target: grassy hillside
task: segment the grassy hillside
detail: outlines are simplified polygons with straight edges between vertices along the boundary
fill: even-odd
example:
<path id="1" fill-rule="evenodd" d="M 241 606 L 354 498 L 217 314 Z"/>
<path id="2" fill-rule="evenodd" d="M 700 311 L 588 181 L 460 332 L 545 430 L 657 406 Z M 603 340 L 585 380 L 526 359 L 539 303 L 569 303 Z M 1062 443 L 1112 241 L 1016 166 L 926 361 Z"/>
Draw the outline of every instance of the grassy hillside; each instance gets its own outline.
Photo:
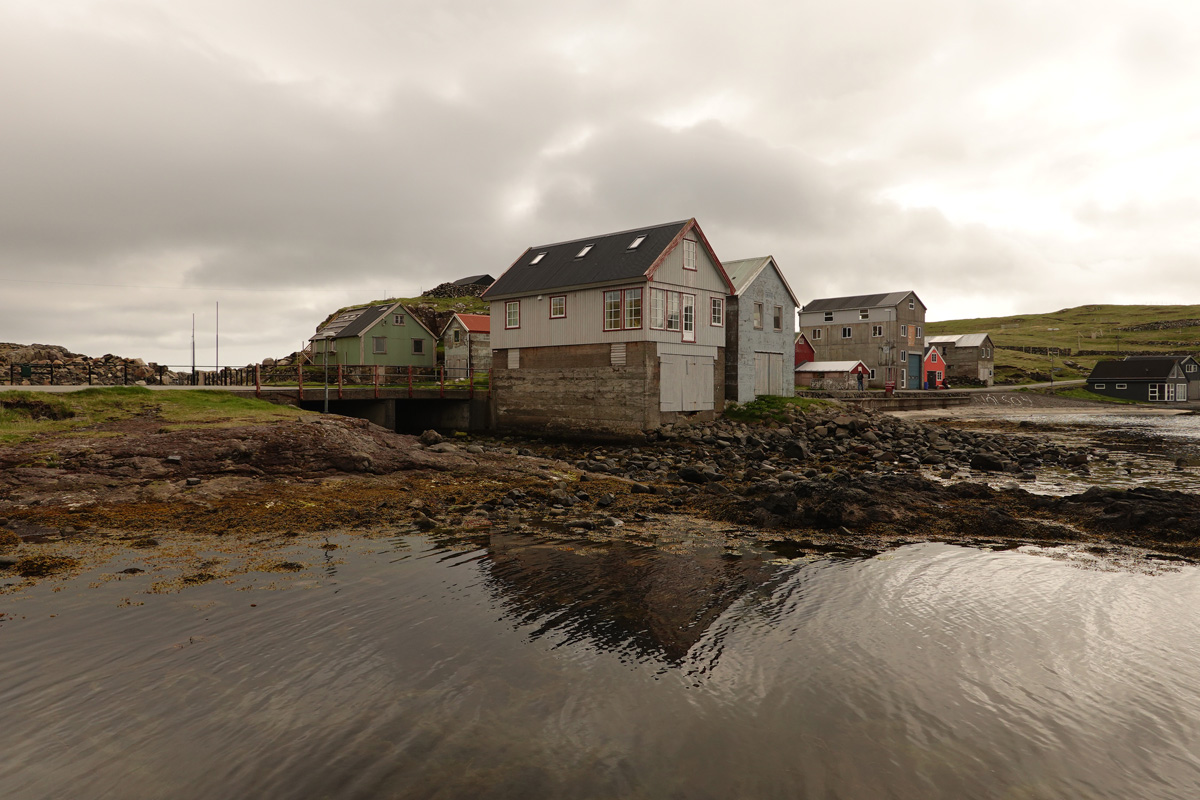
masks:
<path id="1" fill-rule="evenodd" d="M 1139 353 L 1200 353 L 1200 305 L 1157 306 L 1137 305 L 1087 305 L 1044 314 L 1023 314 L 1014 316 L 929 322 L 925 326 L 926 336 L 978 332 L 988 332 L 996 346 L 996 382 L 1017 383 L 1048 379 L 1053 360 L 1055 379 L 1085 378 L 1097 361 Z M 1060 355 L 1052 359 L 1044 354 L 1007 350 L 1002 347 L 1060 348 Z"/>

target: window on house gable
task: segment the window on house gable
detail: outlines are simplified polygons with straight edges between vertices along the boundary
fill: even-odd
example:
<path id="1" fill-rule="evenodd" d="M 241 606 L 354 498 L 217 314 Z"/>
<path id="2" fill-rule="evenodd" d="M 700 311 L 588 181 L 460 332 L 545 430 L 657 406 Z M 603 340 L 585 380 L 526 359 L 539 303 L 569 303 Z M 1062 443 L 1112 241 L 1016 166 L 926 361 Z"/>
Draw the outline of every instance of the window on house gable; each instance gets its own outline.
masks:
<path id="1" fill-rule="evenodd" d="M 510 301 L 505 304 L 506 312 L 505 325 L 506 329 L 514 329 L 520 327 L 520 301 Z"/>
<path id="2" fill-rule="evenodd" d="M 908 301 L 908 308 L 911 310 L 915 309 L 915 301 L 912 297 Z"/>
<path id="3" fill-rule="evenodd" d="M 841 338 L 846 339 L 852 338 L 853 334 L 853 329 L 849 326 L 844 326 L 841 330 Z"/>
<path id="4" fill-rule="evenodd" d="M 536 264 L 540 262 L 544 257 L 548 253 L 544 252 L 540 252 L 530 261 L 530 265 Z"/>
<path id="5" fill-rule="evenodd" d="M 764 304 L 760 302 L 753 303 L 753 327 L 756 329 L 762 329 L 764 325 Z"/>
<path id="6" fill-rule="evenodd" d="M 580 250 L 575 258 L 582 258 L 587 255 L 594 246 L 594 244 L 587 244 Z"/>
<path id="7" fill-rule="evenodd" d="M 386 337 L 372 337 L 372 352 L 375 354 L 386 354 L 387 350 L 387 341 Z"/>
<path id="8" fill-rule="evenodd" d="M 638 235 L 626 249 L 633 250 L 639 247 L 642 242 L 646 239 L 646 235 Z"/>
<path id="9" fill-rule="evenodd" d="M 696 270 L 696 242 L 686 238 L 683 243 L 683 268 L 689 270 Z"/>
<path id="10" fill-rule="evenodd" d="M 773 316 L 773 327 L 775 331 L 782 331 L 783 317 L 783 310 L 782 306 L 775 306 Z"/>
<path id="11" fill-rule="evenodd" d="M 1197 365 L 1195 364 L 1190 364 L 1186 365 L 1186 371 L 1189 372 L 1193 372 L 1197 371 Z"/>
<path id="12" fill-rule="evenodd" d="M 550 319 L 566 318 L 566 296 L 552 296 L 550 299 Z"/>
<path id="13" fill-rule="evenodd" d="M 393 324 L 398 325 L 405 325 L 405 318 L 404 314 L 395 314 L 393 318 Z"/>
<path id="14" fill-rule="evenodd" d="M 461 330 L 456 328 L 453 332 L 453 342 L 457 344 L 461 342 Z"/>
<path id="15" fill-rule="evenodd" d="M 723 325 L 724 305 L 724 299 L 719 297 L 712 297 L 711 304 L 710 325 L 719 327 Z"/>

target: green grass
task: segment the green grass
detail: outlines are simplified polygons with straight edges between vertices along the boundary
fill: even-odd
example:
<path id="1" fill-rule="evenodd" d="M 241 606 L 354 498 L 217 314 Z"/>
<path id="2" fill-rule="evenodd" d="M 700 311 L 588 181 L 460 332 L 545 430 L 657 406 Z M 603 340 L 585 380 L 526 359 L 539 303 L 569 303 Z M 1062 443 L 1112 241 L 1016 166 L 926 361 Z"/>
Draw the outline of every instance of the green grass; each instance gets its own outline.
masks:
<path id="1" fill-rule="evenodd" d="M 735 403 L 727 404 L 724 413 L 725 417 L 743 422 L 761 421 L 769 418 L 781 422 L 785 420 L 786 412 L 791 408 L 802 412 L 830 405 L 829 401 L 823 399 L 798 397 L 761 396 L 743 405 Z"/>
<path id="2" fill-rule="evenodd" d="M 1200 324 L 1162 330 L 1123 330 L 1148 323 L 1200 320 L 1200 305 L 1153 306 L 1149 305 L 1087 305 L 1044 314 L 1027 314 L 999 317 L 927 322 L 924 331 L 927 336 L 988 331 L 995 346 L 996 383 L 1025 383 L 1048 379 L 1053 362 L 1055 381 L 1085 378 L 1098 361 L 1120 359 L 1133 352 L 1168 353 L 1196 353 L 1200 348 Z M 1004 349 L 1000 346 L 1058 348 L 1061 354 L 1055 357 Z M 1079 350 L 1100 351 L 1099 355 L 1075 355 Z"/>
<path id="3" fill-rule="evenodd" d="M 208 427 L 213 425 L 232 426 L 290 420 L 307 413 L 296 408 L 217 391 L 200 391 L 186 390 L 159 392 L 140 387 L 109 387 L 59 394 L 32 392 L 0 392 L 0 443 L 15 443 L 46 435 L 104 435 L 89 429 L 141 416 L 151 416 L 168 428 Z"/>

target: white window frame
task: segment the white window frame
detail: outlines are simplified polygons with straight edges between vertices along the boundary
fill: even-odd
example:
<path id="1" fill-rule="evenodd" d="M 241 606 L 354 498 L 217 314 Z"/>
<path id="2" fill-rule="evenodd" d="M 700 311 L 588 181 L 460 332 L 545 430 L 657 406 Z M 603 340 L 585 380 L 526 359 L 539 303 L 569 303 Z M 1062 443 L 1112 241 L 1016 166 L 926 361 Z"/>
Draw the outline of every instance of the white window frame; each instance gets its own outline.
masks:
<path id="1" fill-rule="evenodd" d="M 723 327 L 724 311 L 724 298 L 718 297 L 712 297 L 710 309 L 710 325 L 714 327 Z"/>
<path id="2" fill-rule="evenodd" d="M 1160 384 L 1150 383 L 1148 391 L 1148 401 L 1159 401 L 1160 389 L 1159 390 Z"/>
<path id="3" fill-rule="evenodd" d="M 850 326 L 843 326 L 841 330 L 841 339 L 848 339 L 853 338 L 853 328 Z"/>
<path id="4" fill-rule="evenodd" d="M 922 326 L 916 326 L 915 336 L 919 340 L 923 339 L 923 330 Z"/>
<path id="5" fill-rule="evenodd" d="M 911 311 L 915 309 L 915 301 L 912 297 L 908 301 L 908 307 Z"/>
<path id="6" fill-rule="evenodd" d="M 505 330 L 520 329 L 520 300 L 507 301 L 505 305 Z"/>
<path id="7" fill-rule="evenodd" d="M 696 255 L 696 241 L 689 239 L 684 239 L 683 244 L 683 269 L 693 271 L 697 270 Z"/>
<path id="8" fill-rule="evenodd" d="M 1094 389 L 1105 389 L 1106 387 L 1106 383 L 1095 383 L 1093 386 Z M 1118 389 L 1120 386 L 1122 385 L 1118 385 Z"/>
<path id="9" fill-rule="evenodd" d="M 405 325 L 405 314 L 395 314 L 393 318 L 393 324 L 398 325 Z"/>
<path id="10" fill-rule="evenodd" d="M 869 309 L 859 309 L 859 320 L 869 320 Z"/>
<path id="11" fill-rule="evenodd" d="M 817 328 L 812 330 L 812 340 L 815 341 L 821 340 L 823 337 L 823 329 Z"/>
<path id="12" fill-rule="evenodd" d="M 908 333 L 908 328 L 907 324 L 901 324 L 899 333 L 901 337 L 907 337 Z"/>
<path id="13" fill-rule="evenodd" d="M 773 312 L 773 329 L 778 332 L 783 331 L 783 307 L 780 305 L 775 305 Z"/>
<path id="14" fill-rule="evenodd" d="M 559 319 L 566 318 L 567 314 L 566 309 L 566 295 L 550 296 L 550 319 Z M 556 312 L 556 304 L 560 306 Z M 562 301 L 558 304 L 556 301 Z"/>
<path id="15" fill-rule="evenodd" d="M 372 354 L 387 354 L 387 336 L 372 336 Z"/>
<path id="16" fill-rule="evenodd" d="M 872 338 L 879 338 L 883 336 L 883 325 L 872 325 Z"/>
<path id="17" fill-rule="evenodd" d="M 1128 387 L 1126 383 L 1115 383 L 1115 389 L 1127 389 Z M 1100 388 L 1104 388 L 1105 384 L 1096 384 Z"/>
<path id="18" fill-rule="evenodd" d="M 544 251 L 537 254 L 529 263 L 532 265 L 539 263 L 543 259 L 548 252 Z"/>
<path id="19" fill-rule="evenodd" d="M 765 313 L 764 304 L 761 302 L 755 302 L 753 305 L 753 328 L 757 330 L 762 330 L 764 326 L 764 319 Z"/>
<path id="20" fill-rule="evenodd" d="M 834 319 L 834 311 L 824 311 L 824 320 L 822 321 L 828 322 L 832 322 Z"/>

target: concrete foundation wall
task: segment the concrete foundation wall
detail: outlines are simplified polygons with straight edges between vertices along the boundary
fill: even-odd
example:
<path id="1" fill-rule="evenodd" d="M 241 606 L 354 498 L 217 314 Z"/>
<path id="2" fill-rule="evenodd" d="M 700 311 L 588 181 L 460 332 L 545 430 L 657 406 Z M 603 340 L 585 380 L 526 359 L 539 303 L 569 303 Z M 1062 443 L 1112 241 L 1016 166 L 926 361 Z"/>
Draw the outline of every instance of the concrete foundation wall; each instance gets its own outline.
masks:
<path id="1" fill-rule="evenodd" d="M 496 350 L 493 354 L 493 408 L 495 428 L 589 438 L 633 434 L 679 418 L 713 419 L 723 406 L 725 388 L 723 348 L 718 348 L 714 368 L 714 411 L 665 413 L 660 411 L 660 370 L 657 344 L 653 342 L 625 342 L 624 365 L 613 365 L 613 349 L 608 343 L 519 349 L 519 366 L 510 370 L 508 350 Z"/>

